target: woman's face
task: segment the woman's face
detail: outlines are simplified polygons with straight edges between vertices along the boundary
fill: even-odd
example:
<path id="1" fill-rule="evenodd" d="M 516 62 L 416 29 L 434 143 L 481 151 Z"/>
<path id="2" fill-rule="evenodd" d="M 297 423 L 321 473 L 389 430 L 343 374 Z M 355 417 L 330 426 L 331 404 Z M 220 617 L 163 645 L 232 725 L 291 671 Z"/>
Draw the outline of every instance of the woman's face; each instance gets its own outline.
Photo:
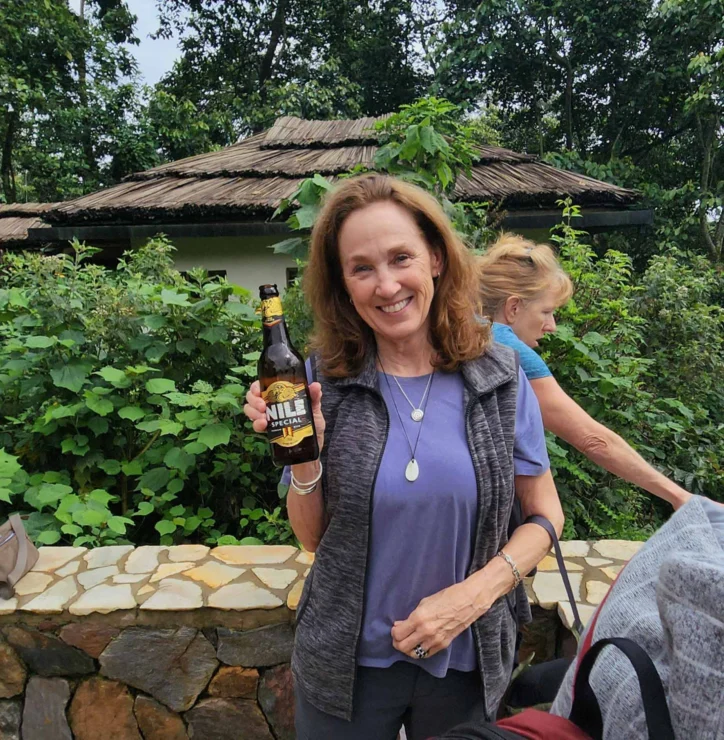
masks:
<path id="1" fill-rule="evenodd" d="M 509 299 L 506 308 L 506 321 L 520 340 L 530 347 L 538 347 L 538 341 L 546 334 L 555 332 L 556 324 L 554 313 L 558 307 L 556 291 L 550 289 L 537 299 L 526 302 L 516 296 L 513 300 Z"/>
<path id="2" fill-rule="evenodd" d="M 441 256 L 430 248 L 413 218 L 406 209 L 392 202 L 378 202 L 354 212 L 345 220 L 339 233 L 338 248 L 345 286 L 357 312 L 378 338 L 393 342 L 407 341 L 414 338 L 427 339 L 429 312 L 434 293 L 433 277 L 439 274 L 441 267 Z"/>

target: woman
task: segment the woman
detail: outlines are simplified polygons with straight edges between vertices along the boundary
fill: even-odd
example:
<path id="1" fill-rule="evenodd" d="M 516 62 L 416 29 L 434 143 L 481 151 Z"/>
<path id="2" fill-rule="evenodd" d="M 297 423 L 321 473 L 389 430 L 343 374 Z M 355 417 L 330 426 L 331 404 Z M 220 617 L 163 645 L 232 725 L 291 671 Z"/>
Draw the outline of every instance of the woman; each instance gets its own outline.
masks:
<path id="1" fill-rule="evenodd" d="M 310 386 L 321 461 L 293 466 L 287 510 L 297 538 L 316 558 L 298 608 L 295 650 L 292 662 L 296 688 L 296 727 L 298 740 L 393 740 L 404 722 L 410 740 L 422 740 L 453 726 L 480 703 L 492 717 L 510 678 L 516 631 L 512 591 L 551 547 L 547 532 L 532 523 L 519 527 L 508 542 L 507 527 L 515 494 L 527 515 L 544 515 L 561 531 L 563 515 L 549 469 L 538 405 L 510 350 L 491 343 L 489 328 L 477 321 L 481 307 L 470 300 L 476 281 L 473 259 L 455 233 L 437 202 L 422 190 L 391 178 L 373 175 L 346 180 L 326 201 L 313 231 L 304 287 L 315 317 L 314 346 L 322 380 Z M 247 396 L 246 413 L 258 433 L 266 430 L 265 407 L 255 382 Z"/>
<path id="2" fill-rule="evenodd" d="M 688 501 L 692 495 L 653 468 L 617 434 L 596 421 L 561 388 L 540 356 L 532 349 L 544 335 L 556 331 L 554 311 L 566 303 L 572 295 L 572 285 L 549 246 L 535 243 L 513 234 L 503 234 L 479 260 L 479 265 L 484 313 L 493 319 L 493 332 L 495 340 L 518 351 L 521 364 L 539 402 L 545 428 L 576 448 L 597 465 L 667 501 L 676 509 Z"/>

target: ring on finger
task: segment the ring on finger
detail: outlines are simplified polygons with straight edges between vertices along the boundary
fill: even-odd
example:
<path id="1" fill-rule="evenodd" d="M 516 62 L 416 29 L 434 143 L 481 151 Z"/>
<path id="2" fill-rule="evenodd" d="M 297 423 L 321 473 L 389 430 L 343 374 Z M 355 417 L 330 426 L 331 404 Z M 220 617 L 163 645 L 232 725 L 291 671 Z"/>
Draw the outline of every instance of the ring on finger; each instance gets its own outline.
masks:
<path id="1" fill-rule="evenodd" d="M 420 659 L 424 659 L 428 657 L 428 651 L 422 647 L 422 645 L 418 643 L 413 650 L 415 658 Z"/>

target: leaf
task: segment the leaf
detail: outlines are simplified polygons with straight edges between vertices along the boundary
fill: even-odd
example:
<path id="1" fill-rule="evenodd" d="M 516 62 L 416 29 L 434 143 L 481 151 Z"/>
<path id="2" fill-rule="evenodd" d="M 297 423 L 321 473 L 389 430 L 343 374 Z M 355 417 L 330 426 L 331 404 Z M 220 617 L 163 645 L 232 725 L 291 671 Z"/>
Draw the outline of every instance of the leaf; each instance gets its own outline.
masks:
<path id="1" fill-rule="evenodd" d="M 143 471 L 143 467 L 140 461 L 136 460 L 128 461 L 122 463 L 121 468 L 123 473 L 127 476 L 140 476 Z"/>
<path id="2" fill-rule="evenodd" d="M 138 504 L 137 508 L 137 512 L 139 515 L 146 516 L 153 513 L 155 509 L 151 502 L 143 501 Z"/>
<path id="3" fill-rule="evenodd" d="M 133 421 L 145 417 L 145 412 L 140 407 L 136 406 L 126 406 L 118 410 L 118 416 L 123 419 L 127 419 Z"/>
<path id="4" fill-rule="evenodd" d="M 185 473 L 195 465 L 195 456 L 189 454 L 182 449 L 173 447 L 165 454 L 163 462 L 167 467 L 180 470 L 181 472 Z"/>
<path id="5" fill-rule="evenodd" d="M 293 237 L 276 243 L 271 246 L 275 254 L 285 254 L 297 259 L 306 260 L 308 255 L 309 247 L 308 239 L 301 237 Z"/>
<path id="6" fill-rule="evenodd" d="M 65 496 L 73 493 L 73 489 L 69 486 L 61 484 L 48 484 L 46 483 L 41 486 L 38 493 L 38 502 L 43 506 L 56 503 Z"/>
<path id="7" fill-rule="evenodd" d="M 123 370 L 111 366 L 107 366 L 96 372 L 95 375 L 100 375 L 105 380 L 117 388 L 124 388 L 131 385 L 131 381 Z"/>
<path id="8" fill-rule="evenodd" d="M 135 524 L 132 520 L 128 518 L 119 516 L 111 516 L 107 523 L 108 528 L 117 533 L 122 535 L 126 534 L 126 526 Z"/>
<path id="9" fill-rule="evenodd" d="M 26 347 L 34 349 L 44 349 L 55 345 L 58 341 L 56 337 L 51 337 L 40 335 L 26 337 L 25 344 Z"/>
<path id="10" fill-rule="evenodd" d="M 238 301 L 229 300 L 224 306 L 226 312 L 233 316 L 238 316 L 253 320 L 257 320 L 257 317 L 253 309 L 248 304 Z"/>
<path id="11" fill-rule="evenodd" d="M 88 370 L 87 365 L 80 363 L 74 363 L 72 362 L 55 368 L 50 371 L 50 374 L 56 387 L 65 388 L 73 392 L 78 393 L 85 383 L 88 377 Z"/>
<path id="12" fill-rule="evenodd" d="M 238 544 L 241 545 L 264 545 L 264 542 L 258 538 L 249 536 L 250 537 L 245 537 L 240 540 Z"/>
<path id="13" fill-rule="evenodd" d="M 167 487 L 167 491 L 172 494 L 178 493 L 182 490 L 184 486 L 184 482 L 177 477 L 169 482 Z"/>
<path id="14" fill-rule="evenodd" d="M 167 467 L 156 467 L 144 473 L 140 479 L 137 489 L 146 488 L 158 493 L 169 481 L 170 473 Z"/>
<path id="15" fill-rule="evenodd" d="M 199 333 L 199 337 L 210 344 L 214 344 L 225 341 L 228 337 L 228 332 L 224 327 L 216 326 L 211 326 Z"/>
<path id="16" fill-rule="evenodd" d="M 156 394 L 162 394 L 173 391 L 176 391 L 176 386 L 174 381 L 166 378 L 155 378 L 146 382 L 146 389 L 149 393 Z"/>
<path id="17" fill-rule="evenodd" d="M 194 516 L 186 518 L 184 528 L 187 533 L 193 532 L 201 525 L 202 521 L 198 516 Z"/>
<path id="18" fill-rule="evenodd" d="M 299 229 L 310 229 L 313 227 L 319 212 L 319 207 L 316 205 L 305 205 L 298 209 L 295 213 L 298 223 Z"/>
<path id="19" fill-rule="evenodd" d="M 164 327 L 167 322 L 166 317 L 160 314 L 150 314 L 152 315 L 145 316 L 142 322 L 144 326 L 154 331 Z"/>
<path id="20" fill-rule="evenodd" d="M 161 435 L 178 435 L 184 428 L 183 424 L 167 419 L 158 420 L 158 429 Z"/>
<path id="21" fill-rule="evenodd" d="M 191 339 L 184 339 L 176 342 L 176 347 L 178 351 L 184 354 L 190 355 L 196 348 L 196 342 Z"/>
<path id="22" fill-rule="evenodd" d="M 18 457 L 7 453 L 4 448 L 0 448 L 0 478 L 12 478 L 16 473 L 22 469 L 22 467 L 18 462 Z"/>
<path id="23" fill-rule="evenodd" d="M 45 545 L 53 545 L 58 542 L 62 538 L 59 532 L 55 530 L 47 530 L 42 532 L 37 536 L 35 540 L 36 544 Z"/>
<path id="24" fill-rule="evenodd" d="M 88 421 L 88 427 L 93 431 L 96 436 L 99 436 L 107 432 L 109 428 L 109 424 L 107 420 L 96 416 L 92 418 Z"/>
<path id="25" fill-rule="evenodd" d="M 186 294 L 181 294 L 174 290 L 163 289 L 161 293 L 161 300 L 164 305 L 187 306 L 191 305 Z"/>
<path id="26" fill-rule="evenodd" d="M 196 441 L 186 444 L 182 449 L 190 455 L 197 455 L 205 452 L 208 450 L 207 446 L 202 444 Z"/>
<path id="27" fill-rule="evenodd" d="M 97 466 L 109 475 L 118 475 L 121 471 L 121 464 L 119 461 L 112 459 L 107 459 Z"/>
<path id="28" fill-rule="evenodd" d="M 100 398 L 95 394 L 87 390 L 85 394 L 86 405 L 90 410 L 101 416 L 106 416 L 113 411 L 114 407 L 112 402 L 104 398 Z"/>
<path id="29" fill-rule="evenodd" d="M 73 512 L 73 520 L 77 523 L 83 526 L 100 527 L 106 520 L 111 513 L 108 511 L 101 511 L 90 509 L 82 509 Z"/>
<path id="30" fill-rule="evenodd" d="M 156 523 L 155 528 L 161 535 L 166 535 L 171 534 L 175 531 L 177 527 L 173 522 L 167 520 L 163 520 Z"/>
<path id="31" fill-rule="evenodd" d="M 231 435 L 231 429 L 225 424 L 215 423 L 204 426 L 199 433 L 198 442 L 206 445 L 209 449 L 213 449 L 219 445 L 223 445 L 229 442 Z"/>
<path id="32" fill-rule="evenodd" d="M 93 489 L 88 496 L 89 500 L 99 504 L 104 507 L 107 507 L 108 503 L 113 500 L 114 497 L 106 491 L 102 489 Z"/>
<path id="33" fill-rule="evenodd" d="M 61 528 L 61 532 L 68 535 L 75 537 L 82 533 L 82 527 L 72 524 L 64 524 Z"/>

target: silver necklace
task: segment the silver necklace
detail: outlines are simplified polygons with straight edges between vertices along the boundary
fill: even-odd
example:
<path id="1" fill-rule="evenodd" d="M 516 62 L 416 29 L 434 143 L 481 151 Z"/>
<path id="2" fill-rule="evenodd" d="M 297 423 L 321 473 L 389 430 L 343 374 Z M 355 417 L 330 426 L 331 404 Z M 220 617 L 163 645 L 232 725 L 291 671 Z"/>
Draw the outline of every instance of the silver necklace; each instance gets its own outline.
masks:
<path id="1" fill-rule="evenodd" d="M 421 400 L 418 406 L 415 406 L 409 398 L 395 375 L 392 376 L 392 377 L 405 399 L 406 399 L 412 410 L 410 415 L 413 421 L 420 422 L 424 419 L 424 412 L 423 407 L 431 385 L 432 379 L 434 373 L 431 374 Z"/>
<path id="2" fill-rule="evenodd" d="M 420 423 L 414 447 L 413 447 L 406 430 L 398 407 L 386 372 L 378 354 L 378 360 L 384 376 L 399 420 L 410 451 L 410 460 L 407 465 L 405 471 L 405 478 L 410 482 L 416 481 L 419 476 L 419 466 L 415 456 L 417 447 L 420 439 L 422 428 L 422 423 Z M 428 382 L 428 386 L 423 401 L 427 395 L 427 391 L 431 387 L 432 379 L 435 373 L 433 372 Z M 424 417 L 424 410 L 422 415 L 420 422 Z"/>

